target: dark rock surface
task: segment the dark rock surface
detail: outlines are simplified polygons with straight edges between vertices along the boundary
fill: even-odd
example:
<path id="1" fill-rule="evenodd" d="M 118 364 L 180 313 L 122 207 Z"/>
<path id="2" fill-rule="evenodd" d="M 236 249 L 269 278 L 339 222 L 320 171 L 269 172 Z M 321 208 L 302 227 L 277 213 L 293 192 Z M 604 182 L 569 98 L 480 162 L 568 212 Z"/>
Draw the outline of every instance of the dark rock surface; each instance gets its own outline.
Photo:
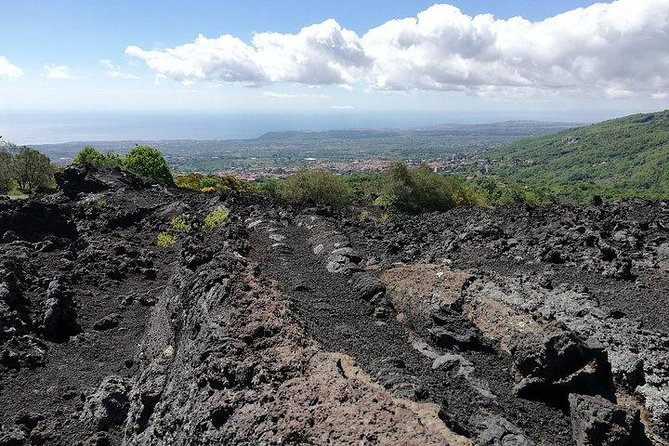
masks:
<path id="1" fill-rule="evenodd" d="M 353 213 L 324 209 L 297 209 L 266 196 L 247 193 L 199 194 L 153 186 L 119 169 L 97 172 L 75 168 L 58 175 L 61 192 L 23 201 L 0 201 L 0 445 L 240 444 L 423 445 L 666 445 L 669 432 L 669 225 L 667 204 L 638 201 L 586 206 L 513 206 L 496 209 L 463 208 L 419 217 L 359 218 Z M 199 224 L 208 213 L 222 205 L 231 211 L 229 225 L 206 231 Z M 181 213 L 195 223 L 182 233 L 169 226 L 171 218 Z M 166 231 L 177 237 L 174 247 L 157 247 L 157 234 Z"/>

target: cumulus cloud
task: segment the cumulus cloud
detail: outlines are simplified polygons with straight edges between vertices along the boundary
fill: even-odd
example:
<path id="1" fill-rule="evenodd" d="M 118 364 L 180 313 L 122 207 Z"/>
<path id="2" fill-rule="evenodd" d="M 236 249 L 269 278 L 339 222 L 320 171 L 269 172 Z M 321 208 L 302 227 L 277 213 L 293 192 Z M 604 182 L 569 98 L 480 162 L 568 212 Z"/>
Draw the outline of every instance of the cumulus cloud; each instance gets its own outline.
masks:
<path id="1" fill-rule="evenodd" d="M 49 79 L 68 80 L 74 78 L 70 71 L 69 67 L 67 65 L 51 64 L 45 64 L 44 67 L 46 71 L 45 77 Z"/>
<path id="2" fill-rule="evenodd" d="M 23 76 L 23 71 L 17 66 L 9 62 L 9 61 L 5 56 L 0 56 L 0 78 L 18 78 Z"/>
<path id="3" fill-rule="evenodd" d="M 262 33 L 255 35 L 250 44 L 230 35 L 212 39 L 200 35 L 194 42 L 168 49 L 147 51 L 135 46 L 126 48 L 126 54 L 143 59 L 157 76 L 187 82 L 206 80 L 245 83 L 251 85 L 280 82 L 298 83 L 312 85 L 366 83 L 380 90 L 433 90 L 456 91 L 490 96 L 509 94 L 585 94 L 615 98 L 638 96 L 661 98 L 669 88 L 669 0 L 618 0 L 577 9 L 536 22 L 517 17 L 505 20 L 486 14 L 470 17 L 452 5 L 437 4 L 413 17 L 388 21 L 360 36 L 331 20 L 304 28 L 297 34 Z"/>
<path id="4" fill-rule="evenodd" d="M 116 79 L 139 79 L 139 77 L 131 73 L 125 72 L 119 67 L 114 64 L 108 59 L 100 60 L 100 65 L 105 69 L 105 73 L 108 77 Z"/>
<path id="5" fill-rule="evenodd" d="M 344 29 L 334 20 L 328 20 L 322 23 L 305 27 L 297 34 L 264 33 L 256 34 L 250 45 L 231 35 L 224 35 L 217 38 L 209 38 L 199 35 L 194 42 L 168 49 L 147 51 L 136 46 L 126 47 L 126 54 L 142 59 L 160 78 L 165 77 L 184 82 L 209 80 L 255 84 L 282 82 L 316 85 L 349 83 L 354 81 L 355 70 L 370 64 L 355 32 Z"/>

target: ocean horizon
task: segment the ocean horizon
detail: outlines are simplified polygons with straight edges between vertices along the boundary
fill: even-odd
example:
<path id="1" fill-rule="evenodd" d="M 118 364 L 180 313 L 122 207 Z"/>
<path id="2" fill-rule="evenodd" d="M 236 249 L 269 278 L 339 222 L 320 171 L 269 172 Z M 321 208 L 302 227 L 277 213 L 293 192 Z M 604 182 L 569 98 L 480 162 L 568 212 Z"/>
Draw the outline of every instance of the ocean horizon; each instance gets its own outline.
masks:
<path id="1" fill-rule="evenodd" d="M 95 113 L 0 113 L 0 135 L 6 141 L 21 145 L 53 144 L 71 142 L 146 140 L 174 140 L 183 139 L 206 140 L 246 139 L 257 138 L 268 132 L 299 130 L 328 130 L 362 128 L 407 128 L 447 123 L 460 124 L 478 124 L 512 120 L 530 119 L 530 114 L 447 114 L 443 113 L 397 114 L 351 112 L 325 114 L 289 113 L 283 114 L 253 113 L 183 114 Z M 540 116 L 541 121 L 569 121 L 565 116 Z M 577 121 L 586 122 L 584 116 Z"/>

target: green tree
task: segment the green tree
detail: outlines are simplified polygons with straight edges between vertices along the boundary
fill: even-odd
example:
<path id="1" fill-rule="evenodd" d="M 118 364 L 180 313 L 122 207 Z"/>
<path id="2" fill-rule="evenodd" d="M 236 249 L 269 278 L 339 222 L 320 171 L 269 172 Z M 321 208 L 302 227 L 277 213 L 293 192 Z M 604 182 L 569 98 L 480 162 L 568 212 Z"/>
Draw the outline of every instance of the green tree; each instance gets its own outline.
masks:
<path id="1" fill-rule="evenodd" d="M 0 151 L 0 192 L 5 193 L 12 189 L 14 182 L 14 159 L 12 155 L 7 149 L 1 148 Z"/>
<path id="2" fill-rule="evenodd" d="M 123 165 L 130 171 L 138 175 L 163 185 L 170 186 L 174 185 L 174 180 L 172 174 L 168 165 L 160 151 L 151 147 L 143 145 L 137 145 L 124 156 L 123 161 Z"/>
<path id="3" fill-rule="evenodd" d="M 48 187 L 52 181 L 52 168 L 50 160 L 48 156 L 36 150 L 26 147 L 22 147 L 14 159 L 13 168 L 15 180 L 19 190 L 26 193 L 33 193 L 39 188 Z"/>
<path id="4" fill-rule="evenodd" d="M 279 195 L 288 200 L 299 203 L 321 205 L 327 205 L 337 207 L 344 207 L 350 205 L 352 200 L 352 192 L 350 187 L 341 176 L 325 170 L 301 170 L 283 181 L 279 186 Z"/>
<path id="5" fill-rule="evenodd" d="M 92 146 L 86 145 L 76 156 L 73 162 L 78 165 L 85 166 L 90 168 L 99 169 L 111 167 L 117 167 L 121 165 L 121 158 L 117 155 L 111 152 L 104 154 L 100 152 Z"/>
<path id="6" fill-rule="evenodd" d="M 416 213 L 434 211 L 443 211 L 461 205 L 479 205 L 485 201 L 464 181 L 456 177 L 441 175 L 432 171 L 429 167 L 422 165 L 415 168 L 409 168 L 405 163 L 395 163 L 382 175 L 381 186 L 381 194 L 376 204 L 390 204 L 405 212 Z"/>

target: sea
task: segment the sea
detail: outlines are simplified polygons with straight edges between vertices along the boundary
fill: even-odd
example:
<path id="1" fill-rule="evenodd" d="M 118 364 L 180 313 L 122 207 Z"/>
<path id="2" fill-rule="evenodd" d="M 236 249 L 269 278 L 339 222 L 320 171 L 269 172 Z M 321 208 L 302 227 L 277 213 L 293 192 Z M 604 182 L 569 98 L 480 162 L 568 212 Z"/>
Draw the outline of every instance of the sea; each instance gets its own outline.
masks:
<path id="1" fill-rule="evenodd" d="M 364 113 L 353 110 L 340 113 L 317 114 L 313 113 L 218 113 L 214 114 L 154 113 L 6 113 L 0 112 L 0 134 L 2 140 L 21 145 L 53 144 L 67 142 L 81 142 L 131 140 L 145 141 L 189 139 L 199 140 L 245 139 L 256 138 L 267 132 L 302 130 L 325 130 L 367 128 L 407 128 L 448 123 L 459 124 L 488 123 L 506 120 L 521 120 L 534 118 L 526 114 L 503 114 L 433 113 Z"/>

